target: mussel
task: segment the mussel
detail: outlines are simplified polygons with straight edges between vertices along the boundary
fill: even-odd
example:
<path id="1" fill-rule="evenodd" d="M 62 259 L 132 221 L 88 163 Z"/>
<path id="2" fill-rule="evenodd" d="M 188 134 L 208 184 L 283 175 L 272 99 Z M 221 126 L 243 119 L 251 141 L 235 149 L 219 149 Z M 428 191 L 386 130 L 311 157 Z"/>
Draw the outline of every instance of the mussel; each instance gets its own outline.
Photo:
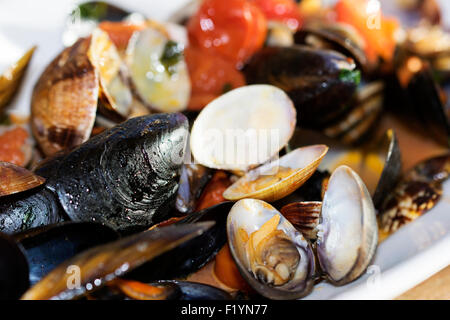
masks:
<path id="1" fill-rule="evenodd" d="M 296 45 L 289 47 L 266 47 L 252 57 L 251 61 L 243 68 L 248 84 L 271 84 L 284 90 L 293 101 L 297 110 L 298 124 L 304 127 L 315 128 L 333 119 L 344 111 L 355 92 L 360 79 L 360 73 L 352 59 L 334 51 L 317 49 L 300 45 Z"/>
<path id="2" fill-rule="evenodd" d="M 10 233 L 35 226 L 57 222 L 62 218 L 78 221 L 91 221 L 105 224 L 116 230 L 126 232 L 132 229 L 142 229 L 166 218 L 175 199 L 178 186 L 178 180 L 187 140 L 187 120 L 182 114 L 160 114 L 133 118 L 109 130 L 102 132 L 67 154 L 60 155 L 48 161 L 35 172 L 47 179 L 45 185 L 27 192 L 9 196 L 1 205 L 0 230 Z"/>
<path id="3" fill-rule="evenodd" d="M 22 247 L 15 242 L 12 238 L 0 232 L 0 300 L 9 300 L 18 299 L 21 295 L 29 287 L 28 269 L 29 270 L 26 258 Z"/>
<path id="4" fill-rule="evenodd" d="M 12 235 L 13 239 L 23 247 L 29 268 L 29 280 L 32 286 L 61 263 L 79 253 L 90 248 L 113 241 L 118 239 L 119 235 L 114 231 L 108 227 L 97 223 L 87 222 L 64 222 L 62 223 L 49 225 L 28 230 Z"/>
<path id="5" fill-rule="evenodd" d="M 200 223 L 198 224 L 188 224 L 181 226 L 169 226 L 138 233 L 105 245 L 98 246 L 85 251 L 62 263 L 23 295 L 22 299 L 29 300 L 40 299 L 71 299 L 78 298 L 100 288 L 131 270 L 169 250 L 174 248 L 186 241 L 200 235 L 214 223 Z"/>
<path id="6" fill-rule="evenodd" d="M 413 168 L 407 172 L 403 176 L 390 193 L 383 201 L 378 219 L 380 234 L 380 240 L 383 240 L 404 225 L 418 218 L 433 208 L 440 198 L 443 192 L 442 182 L 446 180 L 450 173 L 450 154 L 446 154 L 428 159 L 418 164 Z"/>

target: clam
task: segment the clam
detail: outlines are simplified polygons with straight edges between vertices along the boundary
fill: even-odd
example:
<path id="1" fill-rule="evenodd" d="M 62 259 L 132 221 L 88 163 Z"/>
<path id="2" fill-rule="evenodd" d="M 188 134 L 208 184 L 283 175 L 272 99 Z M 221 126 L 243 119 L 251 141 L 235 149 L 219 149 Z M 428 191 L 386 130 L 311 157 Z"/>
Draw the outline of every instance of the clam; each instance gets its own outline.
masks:
<path id="1" fill-rule="evenodd" d="M 331 176 L 322 203 L 321 218 L 318 226 L 317 241 L 317 255 L 320 266 L 330 282 L 336 285 L 344 285 L 358 278 L 367 268 L 376 250 L 378 239 L 378 230 L 375 209 L 370 194 L 361 179 L 353 170 L 346 166 L 339 166 Z"/>
<path id="2" fill-rule="evenodd" d="M 181 226 L 170 226 L 147 231 L 132 235 L 114 242 L 92 248 L 81 253 L 65 261 L 52 271 L 23 295 L 21 299 L 28 300 L 57 299 L 73 299 L 99 289 L 107 283 L 112 281 L 146 262 L 151 260 L 163 253 L 176 247 L 186 241 L 200 235 L 210 227 L 213 223 L 200 223 Z M 79 284 L 73 276 L 78 270 Z"/>
<path id="3" fill-rule="evenodd" d="M 0 112 L 2 112 L 4 107 L 10 102 L 17 90 L 19 86 L 36 47 L 33 47 L 25 53 L 20 59 L 6 70 L 0 77 Z"/>
<path id="4" fill-rule="evenodd" d="M 89 137 L 94 123 L 97 107 L 97 102 L 99 95 L 99 80 L 98 73 L 88 56 L 90 45 L 90 39 L 80 39 L 73 46 L 66 49 L 58 56 L 52 62 L 45 70 L 34 87 L 31 104 L 31 125 L 33 133 L 41 149 L 47 156 L 63 149 L 69 149 L 86 141 Z"/>
<path id="5" fill-rule="evenodd" d="M 129 42 L 126 53 L 125 59 L 129 68 L 131 81 L 135 92 L 142 103 L 152 110 L 162 112 L 177 112 L 186 109 L 190 97 L 191 85 L 186 63 L 183 54 L 184 46 L 170 39 L 168 34 L 159 28 L 153 27 L 149 27 L 145 29 L 135 33 Z"/>
<path id="6" fill-rule="evenodd" d="M 242 276 L 259 294 L 272 299 L 294 299 L 302 297 L 309 293 L 313 285 L 313 275 L 315 271 L 314 255 L 310 245 L 301 234 L 273 207 L 264 201 L 252 199 L 244 199 L 235 203 L 228 216 L 227 225 L 228 243 L 233 257 Z"/>
<path id="7" fill-rule="evenodd" d="M 243 171 L 267 161 L 276 155 L 287 143 L 293 134 L 296 123 L 296 111 L 291 100 L 282 90 L 270 85 L 251 85 L 232 90 L 209 103 L 200 113 L 194 123 L 191 132 L 190 145 L 193 156 L 196 162 L 210 168 Z"/>
<path id="8" fill-rule="evenodd" d="M 233 184 L 223 194 L 224 198 L 228 200 L 239 200 L 245 198 L 250 198 L 263 200 L 271 202 L 281 199 L 293 192 L 309 179 L 318 167 L 322 159 L 328 151 L 328 147 L 324 145 L 314 145 L 293 150 L 281 158 L 250 171 Z"/>
<path id="9" fill-rule="evenodd" d="M 24 191 L 32 189 L 41 185 L 45 182 L 45 179 L 24 168 L 15 165 L 7 162 L 0 162 L 0 179 L 1 183 L 0 188 L 0 197 L 5 196 Z"/>

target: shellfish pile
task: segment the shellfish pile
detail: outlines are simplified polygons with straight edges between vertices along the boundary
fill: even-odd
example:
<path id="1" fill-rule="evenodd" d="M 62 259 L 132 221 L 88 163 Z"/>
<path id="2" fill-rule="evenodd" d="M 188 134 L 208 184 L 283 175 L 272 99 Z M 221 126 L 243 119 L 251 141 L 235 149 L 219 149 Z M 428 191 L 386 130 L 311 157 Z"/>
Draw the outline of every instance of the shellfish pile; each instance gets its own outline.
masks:
<path id="1" fill-rule="evenodd" d="M 334 9 L 292 2 L 289 16 L 273 16 L 258 7 L 258 1 L 232 0 L 254 24 L 242 26 L 239 37 L 219 25 L 232 19 L 219 0 L 194 1 L 166 22 L 158 22 L 103 2 L 81 3 L 72 14 L 89 28 L 81 33 L 69 24 L 63 35 L 65 47 L 43 71 L 32 90 L 29 123 L 20 123 L 8 109 L 35 49 L 29 51 L 0 78 L 0 143 L 0 299 L 134 299 L 139 300 L 264 298 L 275 299 L 298 299 L 308 296 L 320 281 L 344 287 L 364 275 L 375 255 L 379 243 L 403 226 L 431 210 L 439 200 L 450 171 L 449 135 L 450 129 L 445 89 L 448 78 L 446 67 L 446 48 L 428 43 L 421 28 L 434 32 L 429 41 L 448 36 L 432 16 L 424 15 L 428 23 L 414 29 L 401 29 L 403 39 L 388 39 L 390 23 L 383 19 L 383 44 L 373 40 L 381 34 L 367 34 L 359 29 L 358 19 L 345 10 L 355 0 L 340 0 Z M 444 151 L 403 171 L 405 152 L 401 152 L 398 128 L 383 128 L 383 118 L 403 114 Z M 223 35 L 236 37 L 239 49 L 228 47 Z M 222 15 L 209 17 L 214 10 L 224 10 Z M 330 22 L 330 12 L 340 18 Z"/>

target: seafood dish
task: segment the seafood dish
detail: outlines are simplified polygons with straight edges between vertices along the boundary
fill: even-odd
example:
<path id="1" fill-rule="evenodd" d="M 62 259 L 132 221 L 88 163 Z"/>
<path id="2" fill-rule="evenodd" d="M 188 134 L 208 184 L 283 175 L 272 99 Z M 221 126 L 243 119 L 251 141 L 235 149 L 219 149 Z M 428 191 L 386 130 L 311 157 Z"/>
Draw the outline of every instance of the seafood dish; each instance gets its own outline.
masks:
<path id="1" fill-rule="evenodd" d="M 428 269 L 388 293 L 381 293 L 395 274 L 393 268 L 432 248 L 450 249 L 442 240 L 450 239 L 450 101 L 450 14 L 439 1 L 334 0 L 180 0 L 167 17 L 155 17 L 149 10 L 101 1 L 72 2 L 57 33 L 57 46 L 50 49 L 28 34 L 26 50 L 12 58 L 0 75 L 0 300 L 256 300 L 395 298 L 421 281 L 450 264 L 446 254 L 427 260 Z M 10 44 L 0 28 L 0 43 Z"/>

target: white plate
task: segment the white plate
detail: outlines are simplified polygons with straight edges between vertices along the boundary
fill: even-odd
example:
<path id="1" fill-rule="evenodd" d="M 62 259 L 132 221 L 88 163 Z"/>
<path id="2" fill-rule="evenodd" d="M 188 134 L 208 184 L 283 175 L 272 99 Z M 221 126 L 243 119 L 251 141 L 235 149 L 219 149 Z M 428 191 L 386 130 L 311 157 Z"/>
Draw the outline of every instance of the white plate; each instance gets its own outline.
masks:
<path id="1" fill-rule="evenodd" d="M 419 219 L 402 228 L 379 246 L 376 257 L 364 276 L 349 285 L 341 287 L 334 287 L 328 284 L 319 284 L 307 299 L 391 299 L 406 291 L 450 264 L 450 181 L 444 184 L 444 196 L 435 208 Z M 20 92 L 13 102 L 13 109 L 24 115 L 28 115 L 32 89 L 37 79 L 46 66 L 63 48 L 61 40 L 65 18 L 76 1 L 70 0 L 48 1 L 18 0 L 12 1 L 0 0 L 0 73 L 33 45 L 38 46 Z M 184 4 L 187 0 L 130 0 L 121 2 L 117 1 L 109 1 L 126 9 L 134 10 L 154 19 L 164 20 L 177 8 Z"/>

